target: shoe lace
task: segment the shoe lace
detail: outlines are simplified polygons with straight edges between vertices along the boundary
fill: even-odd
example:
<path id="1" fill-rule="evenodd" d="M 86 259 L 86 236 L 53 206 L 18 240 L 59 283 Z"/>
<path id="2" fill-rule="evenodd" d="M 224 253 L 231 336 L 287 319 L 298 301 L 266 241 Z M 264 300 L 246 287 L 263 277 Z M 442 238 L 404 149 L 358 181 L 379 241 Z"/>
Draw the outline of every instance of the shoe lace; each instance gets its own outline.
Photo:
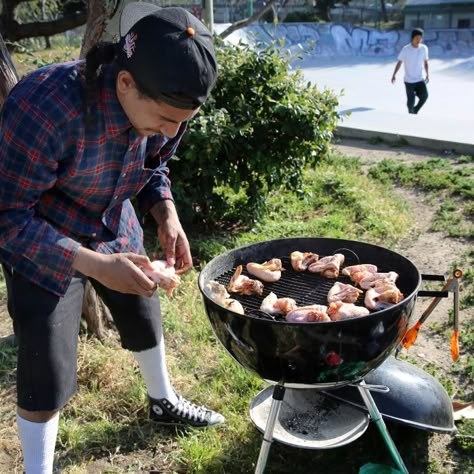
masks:
<path id="1" fill-rule="evenodd" d="M 192 419 L 203 422 L 208 420 L 210 413 L 210 411 L 203 407 L 195 404 L 179 396 L 177 402 L 174 407 L 171 411 L 176 413 L 180 416 L 185 418 Z"/>

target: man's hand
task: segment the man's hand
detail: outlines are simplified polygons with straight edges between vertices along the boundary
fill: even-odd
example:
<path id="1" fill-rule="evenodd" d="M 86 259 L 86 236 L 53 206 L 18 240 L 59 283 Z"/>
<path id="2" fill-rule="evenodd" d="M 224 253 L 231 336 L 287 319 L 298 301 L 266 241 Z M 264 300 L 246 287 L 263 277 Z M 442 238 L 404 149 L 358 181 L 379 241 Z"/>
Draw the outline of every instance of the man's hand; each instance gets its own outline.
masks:
<path id="1" fill-rule="evenodd" d="M 396 77 L 394 74 L 391 79 L 391 82 L 393 85 L 396 81 Z"/>
<path id="2" fill-rule="evenodd" d="M 149 257 L 137 254 L 129 253 L 105 255 L 80 247 L 73 262 L 73 268 L 87 276 L 95 279 L 105 286 L 118 292 L 139 295 L 148 297 L 152 297 L 157 287 L 156 283 L 146 276 L 140 267 L 152 269 Z"/>
<path id="3" fill-rule="evenodd" d="M 182 274 L 191 269 L 193 265 L 188 240 L 179 220 L 174 203 L 170 200 L 165 200 L 157 203 L 151 210 L 151 212 L 156 221 L 158 226 L 157 233 L 158 239 L 165 256 L 167 263 L 174 266 L 177 274 Z"/>

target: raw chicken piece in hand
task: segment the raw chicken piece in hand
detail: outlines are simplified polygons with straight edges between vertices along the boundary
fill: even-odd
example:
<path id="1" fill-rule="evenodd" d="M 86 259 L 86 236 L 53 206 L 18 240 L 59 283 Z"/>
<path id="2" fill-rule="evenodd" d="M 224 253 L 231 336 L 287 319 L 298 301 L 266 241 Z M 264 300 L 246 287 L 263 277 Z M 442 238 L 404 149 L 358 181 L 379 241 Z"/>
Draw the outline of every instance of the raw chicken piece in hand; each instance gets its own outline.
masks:
<path id="1" fill-rule="evenodd" d="M 337 253 L 331 256 L 327 256 L 320 259 L 315 263 L 311 264 L 308 268 L 309 272 L 314 273 L 320 273 L 322 277 L 329 278 L 338 278 L 340 266 L 344 263 L 345 255 Z"/>
<path id="2" fill-rule="evenodd" d="M 176 274 L 174 266 L 168 265 L 166 261 L 162 260 L 156 260 L 151 262 L 151 266 L 153 267 L 153 270 L 142 268 L 143 272 L 151 279 L 157 283 L 161 288 L 166 290 L 167 295 L 171 297 L 174 289 L 176 287 L 180 284 L 181 281 L 179 275 Z"/>
<path id="3" fill-rule="evenodd" d="M 292 322 L 299 322 L 303 323 L 316 322 L 329 322 L 330 318 L 327 313 L 327 306 L 323 305 L 313 305 L 304 307 L 297 308 L 289 312 L 286 316 L 286 320 Z"/>
<path id="4" fill-rule="evenodd" d="M 272 259 L 261 264 L 252 262 L 251 263 L 247 263 L 246 268 L 249 273 L 266 282 L 273 282 L 277 281 L 281 278 L 282 264 L 281 260 L 276 258 Z"/>
<path id="5" fill-rule="evenodd" d="M 295 251 L 290 254 L 291 262 L 292 266 L 294 270 L 299 272 L 308 270 L 308 266 L 318 261 L 320 255 L 309 252 L 305 252 Z"/>
<path id="6" fill-rule="evenodd" d="M 355 303 L 362 291 L 349 284 L 345 284 L 340 282 L 336 282 L 333 286 L 328 293 L 327 299 L 329 303 L 340 301 L 347 303 Z"/>
<path id="7" fill-rule="evenodd" d="M 344 303 L 340 301 L 339 302 L 331 303 L 328 310 L 328 314 L 331 320 L 335 321 L 353 318 L 353 317 L 364 316 L 371 314 L 367 308 L 361 306 L 357 306 L 352 303 Z"/>
<path id="8" fill-rule="evenodd" d="M 297 305 L 295 300 L 291 298 L 277 298 L 277 294 L 270 292 L 268 296 L 262 301 L 260 308 L 261 311 L 266 312 L 270 314 L 286 314 L 292 310 L 296 309 Z"/>
<path id="9" fill-rule="evenodd" d="M 227 287 L 227 290 L 232 293 L 238 293 L 246 295 L 254 295 L 252 294 L 262 295 L 264 286 L 260 281 L 251 279 L 244 275 L 241 275 L 243 268 L 240 264 L 236 269 L 236 270 L 229 283 Z"/>

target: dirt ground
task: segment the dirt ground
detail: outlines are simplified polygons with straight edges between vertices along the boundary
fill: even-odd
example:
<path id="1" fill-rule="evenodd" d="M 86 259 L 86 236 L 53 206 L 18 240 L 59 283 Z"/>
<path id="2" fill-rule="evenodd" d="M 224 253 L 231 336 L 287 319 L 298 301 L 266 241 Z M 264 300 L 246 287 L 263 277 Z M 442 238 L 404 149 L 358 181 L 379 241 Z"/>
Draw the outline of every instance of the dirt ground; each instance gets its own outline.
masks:
<path id="1" fill-rule="evenodd" d="M 416 216 L 416 222 L 409 235 L 401 241 L 395 250 L 412 261 L 422 273 L 448 274 L 455 261 L 462 267 L 463 258 L 472 243 L 462 239 L 449 238 L 443 232 L 433 232 L 429 230 L 432 219 L 439 203 L 421 193 L 399 189 L 397 193 L 408 202 Z M 453 380 L 454 384 L 468 398 L 473 399 L 473 381 L 457 380 L 453 370 L 455 365 L 451 360 L 449 348 L 449 337 L 434 330 L 435 324 L 445 324 L 448 319 L 448 311 L 453 308 L 453 299 L 452 294 L 447 298 L 443 298 L 422 329 L 415 344 L 407 354 L 421 367 L 435 366 L 437 380 L 445 377 Z M 413 162 L 441 156 L 443 154 L 407 147 L 392 148 L 383 144 L 372 145 L 361 141 L 344 139 L 336 142 L 333 147 L 343 155 L 361 158 L 366 165 L 374 164 L 384 158 L 391 158 L 406 162 Z M 465 470 L 462 458 L 452 451 L 452 436 L 442 434 L 435 434 L 428 437 L 426 454 L 430 461 L 435 460 L 440 470 L 430 470 L 424 472 L 449 473 L 466 473 L 471 471 Z M 4 302 L 0 302 L 0 340 L 12 333 L 11 326 Z M 12 453 L 0 452 L 0 472 L 14 472 L 8 469 L 8 459 L 10 455 L 10 466 L 14 465 L 18 450 Z M 416 307 L 416 320 L 431 300 L 419 298 Z M 474 322 L 474 311 L 471 307 L 468 311 L 461 312 L 461 320 Z M 105 467 L 98 461 L 89 466 L 87 472 L 104 472 Z M 4 422 L 0 417 L 0 425 Z M 448 154 L 445 159 L 451 159 Z"/>

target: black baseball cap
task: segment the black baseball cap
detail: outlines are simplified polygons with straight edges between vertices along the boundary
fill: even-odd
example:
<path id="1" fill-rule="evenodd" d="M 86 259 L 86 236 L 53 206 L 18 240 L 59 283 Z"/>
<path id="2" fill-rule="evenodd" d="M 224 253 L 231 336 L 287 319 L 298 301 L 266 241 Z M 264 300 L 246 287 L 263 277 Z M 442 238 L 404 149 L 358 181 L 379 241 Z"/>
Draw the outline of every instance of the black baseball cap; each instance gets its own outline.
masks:
<path id="1" fill-rule="evenodd" d="M 130 72 L 141 90 L 150 98 L 157 99 L 180 109 L 195 109 L 204 103 L 215 84 L 217 76 L 217 66 L 212 35 L 202 22 L 186 10 L 179 7 L 160 7 L 146 2 L 134 2 L 126 5 L 120 16 L 120 38 L 117 60 L 120 67 Z"/>

